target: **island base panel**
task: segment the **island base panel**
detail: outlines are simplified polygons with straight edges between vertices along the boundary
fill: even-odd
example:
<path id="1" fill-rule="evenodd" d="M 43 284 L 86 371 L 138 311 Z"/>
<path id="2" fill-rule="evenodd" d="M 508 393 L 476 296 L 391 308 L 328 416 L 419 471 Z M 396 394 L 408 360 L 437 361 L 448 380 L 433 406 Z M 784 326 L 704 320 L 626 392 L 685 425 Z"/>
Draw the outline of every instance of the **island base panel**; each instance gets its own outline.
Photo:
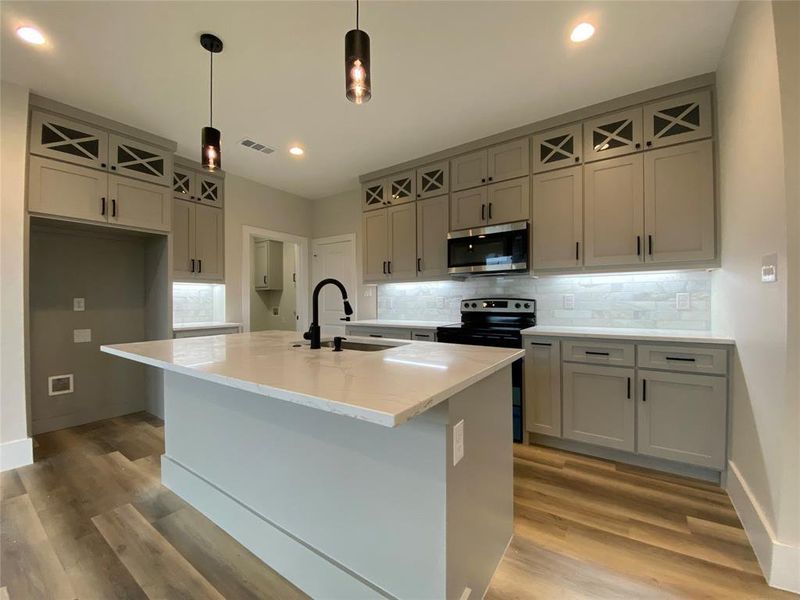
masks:
<path id="1" fill-rule="evenodd" d="M 513 525 L 513 461 L 511 449 L 511 383 L 509 366 L 480 381 L 399 427 L 391 428 L 239 390 L 172 372 L 165 373 L 165 454 L 161 461 L 163 482 L 289 580 L 315 598 L 460 598 L 466 586 L 476 598 L 485 590 L 509 540 Z M 465 420 L 465 456 L 456 466 L 452 464 L 452 424 Z"/>

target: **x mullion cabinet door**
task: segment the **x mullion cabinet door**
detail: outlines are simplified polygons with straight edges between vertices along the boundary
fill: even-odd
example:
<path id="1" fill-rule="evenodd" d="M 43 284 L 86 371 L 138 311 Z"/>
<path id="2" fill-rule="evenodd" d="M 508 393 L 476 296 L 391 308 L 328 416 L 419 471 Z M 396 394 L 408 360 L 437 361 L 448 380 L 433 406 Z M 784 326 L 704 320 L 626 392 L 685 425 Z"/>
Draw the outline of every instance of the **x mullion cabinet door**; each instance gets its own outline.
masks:
<path id="1" fill-rule="evenodd" d="M 30 153 L 80 165 L 104 170 L 107 168 L 109 135 L 105 131 L 80 122 L 38 111 L 33 111 L 31 115 Z"/>
<path id="2" fill-rule="evenodd" d="M 172 183 L 173 157 L 169 151 L 111 133 L 109 140 L 109 160 L 110 170 L 114 173 L 169 187 Z"/>
<path id="3" fill-rule="evenodd" d="M 582 265 L 583 259 L 583 169 L 580 165 L 568 168 L 533 175 L 532 206 L 532 223 L 533 265 L 534 269 L 560 268 L 571 268 Z"/>
<path id="4" fill-rule="evenodd" d="M 427 165 L 416 170 L 417 184 L 416 194 L 418 199 L 423 199 L 448 193 L 449 189 L 449 161 L 446 160 L 428 165 Z"/>
<path id="5" fill-rule="evenodd" d="M 196 199 L 205 204 L 217 207 L 222 207 L 224 194 L 224 179 L 206 174 L 202 172 L 196 172 L 194 178 Z"/>
<path id="6" fill-rule="evenodd" d="M 582 160 L 582 125 L 579 123 L 538 134 L 533 136 L 533 172 L 538 173 L 581 164 Z"/>
<path id="7" fill-rule="evenodd" d="M 414 171 L 410 171 L 387 178 L 385 185 L 388 196 L 386 199 L 388 205 L 396 205 L 414 201 L 416 198 L 416 177 Z"/>
<path id="8" fill-rule="evenodd" d="M 385 182 L 384 179 L 363 184 L 362 189 L 362 211 L 368 211 L 383 208 L 387 205 L 386 198 L 387 195 Z"/>
<path id="9" fill-rule="evenodd" d="M 181 166 L 183 165 L 175 164 L 173 172 L 173 198 L 180 200 L 197 200 L 196 181 L 196 175 L 194 170 Z"/>
<path id="10" fill-rule="evenodd" d="M 703 90 L 644 105 L 644 137 L 646 149 L 661 147 L 710 137 L 712 133 L 711 95 L 709 90 Z"/>
<path id="11" fill-rule="evenodd" d="M 595 161 L 638 152 L 642 149 L 642 107 L 636 107 L 586 121 L 583 126 L 584 158 L 586 162 Z"/>

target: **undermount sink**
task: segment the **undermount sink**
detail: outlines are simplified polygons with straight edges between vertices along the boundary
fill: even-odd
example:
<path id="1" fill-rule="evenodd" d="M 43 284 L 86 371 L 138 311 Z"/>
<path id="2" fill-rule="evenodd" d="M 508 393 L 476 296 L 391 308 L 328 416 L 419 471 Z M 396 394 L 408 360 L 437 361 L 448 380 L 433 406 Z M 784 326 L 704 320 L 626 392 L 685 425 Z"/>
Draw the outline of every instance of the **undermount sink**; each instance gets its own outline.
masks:
<path id="1" fill-rule="evenodd" d="M 385 344 L 375 344 L 345 340 L 343 340 L 341 346 L 343 350 L 351 350 L 369 352 L 382 351 L 394 347 L 393 345 Z M 333 348 L 335 342 L 331 341 L 324 341 L 320 343 L 323 348 Z"/>

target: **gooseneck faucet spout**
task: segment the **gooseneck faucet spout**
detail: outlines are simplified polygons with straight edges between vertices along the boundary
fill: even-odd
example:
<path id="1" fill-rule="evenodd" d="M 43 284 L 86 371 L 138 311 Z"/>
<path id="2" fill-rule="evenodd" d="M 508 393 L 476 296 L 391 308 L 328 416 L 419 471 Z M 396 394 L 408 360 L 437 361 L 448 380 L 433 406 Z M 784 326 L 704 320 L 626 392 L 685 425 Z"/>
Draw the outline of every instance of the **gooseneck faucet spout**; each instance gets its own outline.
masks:
<path id="1" fill-rule="evenodd" d="M 344 313 L 348 316 L 353 314 L 353 310 L 348 300 L 347 292 L 343 284 L 335 278 L 327 278 L 320 281 L 314 288 L 312 298 L 312 321 L 309 329 L 304 335 L 304 339 L 310 340 L 310 349 L 320 349 L 321 345 L 321 337 L 318 312 L 319 312 L 319 295 L 322 288 L 328 284 L 332 284 L 339 288 L 343 301 Z"/>

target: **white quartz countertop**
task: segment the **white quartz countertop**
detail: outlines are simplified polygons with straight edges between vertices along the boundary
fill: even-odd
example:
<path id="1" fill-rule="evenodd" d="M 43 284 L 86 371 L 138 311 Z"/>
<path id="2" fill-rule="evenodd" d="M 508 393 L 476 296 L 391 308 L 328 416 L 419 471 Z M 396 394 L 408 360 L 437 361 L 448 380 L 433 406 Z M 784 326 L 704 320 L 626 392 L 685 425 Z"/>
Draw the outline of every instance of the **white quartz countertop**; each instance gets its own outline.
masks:
<path id="1" fill-rule="evenodd" d="M 735 344 L 735 340 L 729 336 L 707 331 L 656 329 L 618 328 L 555 326 L 541 326 L 537 326 L 525 329 L 521 332 L 523 336 L 539 336 L 585 338 L 598 338 L 668 342 L 722 344 L 729 345 Z"/>
<path id="2" fill-rule="evenodd" d="M 434 321 L 412 320 L 398 320 L 376 319 L 366 319 L 362 320 L 356 320 L 345 323 L 347 325 L 369 326 L 376 327 L 398 328 L 419 329 L 435 329 L 441 326 L 451 325 L 455 321 Z"/>
<path id="3" fill-rule="evenodd" d="M 185 323 L 173 325 L 173 331 L 188 331 L 199 330 L 220 329 L 236 327 L 240 327 L 241 323 L 227 322 L 198 322 L 196 323 Z"/>
<path id="4" fill-rule="evenodd" d="M 393 342 L 350 336 L 349 340 L 380 344 L 400 344 L 381 351 L 369 352 L 350 350 L 335 352 L 328 348 L 312 350 L 305 344 L 299 347 L 301 334 L 284 331 L 265 331 L 221 336 L 176 339 L 101 346 L 103 352 L 223 385 L 391 427 L 399 425 L 524 356 L 524 350 L 427 342 Z"/>

